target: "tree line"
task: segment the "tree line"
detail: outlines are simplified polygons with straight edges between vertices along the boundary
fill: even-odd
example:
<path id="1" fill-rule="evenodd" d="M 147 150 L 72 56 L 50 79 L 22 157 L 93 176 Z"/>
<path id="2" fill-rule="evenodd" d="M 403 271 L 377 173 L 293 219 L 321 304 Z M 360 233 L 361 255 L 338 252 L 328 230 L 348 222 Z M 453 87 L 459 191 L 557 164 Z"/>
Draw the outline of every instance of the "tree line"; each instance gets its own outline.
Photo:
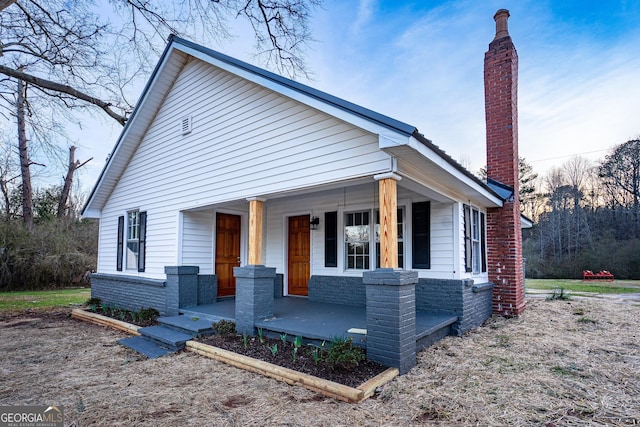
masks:
<path id="1" fill-rule="evenodd" d="M 619 279 L 640 279 L 640 139 L 633 139 L 616 146 L 600 162 L 592 163 L 581 157 L 572 158 L 560 166 L 550 170 L 545 177 L 539 177 L 523 158 L 520 163 L 521 207 L 523 214 L 534 221 L 533 228 L 523 230 L 523 253 L 526 260 L 526 276 L 534 278 L 581 278 L 583 270 L 609 270 Z"/>

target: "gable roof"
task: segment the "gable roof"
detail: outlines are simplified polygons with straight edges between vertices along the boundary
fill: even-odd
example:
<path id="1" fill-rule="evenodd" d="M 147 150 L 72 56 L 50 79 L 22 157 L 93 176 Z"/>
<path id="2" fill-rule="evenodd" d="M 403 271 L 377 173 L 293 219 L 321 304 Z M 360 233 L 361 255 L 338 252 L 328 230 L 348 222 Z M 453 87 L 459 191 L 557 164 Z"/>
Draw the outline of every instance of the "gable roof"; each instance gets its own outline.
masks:
<path id="1" fill-rule="evenodd" d="M 298 100 L 302 97 L 305 104 L 377 134 L 392 144 L 405 145 L 409 140 L 417 141 L 434 153 L 437 158 L 444 161 L 458 177 L 462 177 L 469 184 L 497 201 L 505 200 L 497 192 L 463 167 L 418 131 L 416 127 L 271 72 L 171 34 L 168 39 L 168 43 L 114 147 L 82 211 L 82 215 L 88 217 L 99 217 L 102 207 L 109 197 L 171 88 L 175 80 L 190 56 L 197 58 L 284 95 Z"/>

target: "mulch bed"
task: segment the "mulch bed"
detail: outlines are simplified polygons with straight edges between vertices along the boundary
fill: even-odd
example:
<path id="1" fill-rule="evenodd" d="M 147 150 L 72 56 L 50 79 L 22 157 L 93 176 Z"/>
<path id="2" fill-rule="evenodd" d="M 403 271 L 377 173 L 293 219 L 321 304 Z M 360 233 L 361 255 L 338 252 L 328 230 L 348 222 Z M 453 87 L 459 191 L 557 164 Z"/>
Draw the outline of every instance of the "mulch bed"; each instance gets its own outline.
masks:
<path id="1" fill-rule="evenodd" d="M 240 354 L 300 372 L 352 387 L 356 387 L 386 370 L 387 367 L 365 359 L 352 369 L 347 369 L 337 366 L 332 366 L 321 359 L 316 363 L 312 355 L 313 348 L 309 346 L 304 346 L 299 349 L 294 362 L 293 355 L 294 344 L 288 341 L 284 343 L 279 339 L 263 337 L 261 342 L 259 337 L 247 337 L 247 344 L 245 348 L 243 336 L 234 334 L 214 335 L 197 338 L 196 341 Z M 100 306 L 89 307 L 89 311 L 139 326 L 143 327 L 157 325 L 156 319 L 142 319 L 138 316 L 132 315 L 130 311 Z M 274 353 L 269 349 L 276 345 L 278 350 Z M 327 342 L 327 347 L 331 344 Z"/>
<path id="2" fill-rule="evenodd" d="M 368 360 L 362 361 L 353 369 L 345 369 L 338 366 L 333 367 L 321 358 L 316 364 L 312 355 L 313 346 L 304 346 L 299 349 L 294 362 L 293 358 L 294 344 L 288 341 L 284 344 L 281 339 L 263 337 L 261 342 L 259 337 L 247 337 L 247 344 L 245 348 L 243 336 L 232 334 L 228 335 L 213 335 L 197 338 L 196 341 L 257 359 L 300 372 L 352 387 L 356 387 L 386 370 L 387 367 Z M 278 350 L 274 353 L 269 349 L 276 345 Z M 329 341 L 325 345 L 330 346 Z"/>

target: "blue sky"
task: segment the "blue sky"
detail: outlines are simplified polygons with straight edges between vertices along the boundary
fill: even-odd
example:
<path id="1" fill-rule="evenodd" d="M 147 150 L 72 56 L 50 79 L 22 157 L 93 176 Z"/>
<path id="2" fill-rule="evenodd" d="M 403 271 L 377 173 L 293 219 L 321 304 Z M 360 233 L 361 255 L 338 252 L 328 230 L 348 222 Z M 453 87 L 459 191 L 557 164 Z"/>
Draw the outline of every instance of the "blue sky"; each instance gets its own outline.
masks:
<path id="1" fill-rule="evenodd" d="M 519 151 L 540 174 L 578 154 L 594 161 L 603 158 L 612 147 L 640 135 L 640 1 L 545 0 L 478 0 L 438 1 L 326 0 L 322 8 L 315 12 L 311 25 L 315 41 L 307 54 L 312 80 L 301 82 L 413 125 L 454 158 L 475 171 L 485 164 L 483 56 L 495 33 L 494 14 L 500 7 L 510 10 L 509 30 L 519 55 Z M 78 152 L 81 159 L 93 156 L 94 160 L 81 176 L 84 188 L 92 186 L 121 130 L 106 119 L 101 119 L 78 135 L 84 153 Z M 246 27 L 238 24 L 235 41 L 211 47 L 248 62 L 253 62 L 251 37 Z"/>

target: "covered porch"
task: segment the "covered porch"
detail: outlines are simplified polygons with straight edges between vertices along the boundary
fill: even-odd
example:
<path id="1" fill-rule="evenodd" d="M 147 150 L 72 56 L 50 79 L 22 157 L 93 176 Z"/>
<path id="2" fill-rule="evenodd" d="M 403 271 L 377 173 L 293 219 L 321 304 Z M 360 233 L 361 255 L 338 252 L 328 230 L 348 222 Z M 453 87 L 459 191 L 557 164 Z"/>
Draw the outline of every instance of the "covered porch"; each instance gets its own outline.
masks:
<path id="1" fill-rule="evenodd" d="M 320 302 L 298 297 L 283 297 L 274 299 L 273 316 L 256 322 L 254 327 L 262 329 L 265 335 L 280 335 L 285 334 L 291 339 L 300 335 L 306 343 L 320 344 L 324 341 L 328 344 L 334 337 L 351 337 L 354 343 L 366 348 L 367 326 L 366 307 Z M 448 313 L 433 313 L 422 310 L 416 310 L 415 324 L 416 332 L 416 352 L 432 344 L 443 337 L 454 333 L 451 327 L 459 321 L 458 316 Z M 236 321 L 235 314 L 235 299 L 227 298 L 212 304 L 206 304 L 180 309 L 180 314 L 194 318 L 205 319 L 215 323 L 221 320 Z"/>

